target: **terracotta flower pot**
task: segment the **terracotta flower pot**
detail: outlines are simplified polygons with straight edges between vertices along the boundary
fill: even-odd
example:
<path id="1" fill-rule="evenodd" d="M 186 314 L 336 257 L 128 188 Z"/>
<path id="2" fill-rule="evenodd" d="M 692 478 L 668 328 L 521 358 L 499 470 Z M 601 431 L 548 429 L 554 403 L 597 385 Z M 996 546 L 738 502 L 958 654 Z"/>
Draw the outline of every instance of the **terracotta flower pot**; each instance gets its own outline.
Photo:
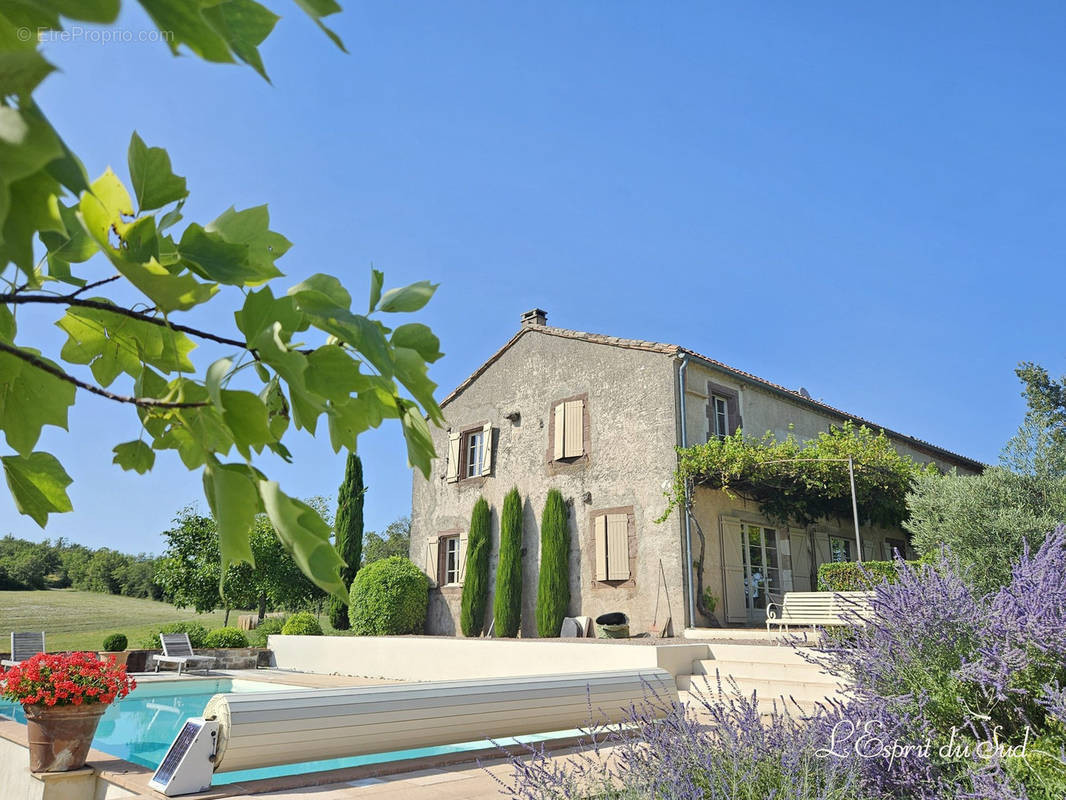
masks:
<path id="1" fill-rule="evenodd" d="M 60 772 L 74 770 L 83 767 L 100 718 L 107 710 L 107 704 L 95 703 L 77 706 L 69 705 L 60 706 L 28 705 L 24 707 L 27 720 L 27 732 L 30 755 L 30 769 L 34 772 Z"/>

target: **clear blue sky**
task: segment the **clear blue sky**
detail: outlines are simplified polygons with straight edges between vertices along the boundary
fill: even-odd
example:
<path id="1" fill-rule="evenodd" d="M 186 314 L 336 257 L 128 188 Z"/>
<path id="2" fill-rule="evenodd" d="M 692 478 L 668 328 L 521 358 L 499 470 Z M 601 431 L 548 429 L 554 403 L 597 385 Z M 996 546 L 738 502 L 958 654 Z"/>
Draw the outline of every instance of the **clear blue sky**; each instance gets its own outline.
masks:
<path id="1" fill-rule="evenodd" d="M 446 356 L 431 372 L 444 395 L 509 338 L 523 310 L 540 305 L 558 326 L 682 344 L 886 425 L 976 458 L 993 462 L 1025 410 L 1013 369 L 1019 360 L 1038 360 L 1058 375 L 1066 370 L 1063 336 L 1066 103 L 1065 9 L 1059 3 L 935 5 L 908 2 L 852 10 L 837 3 L 486 2 L 351 2 L 332 22 L 352 54 L 339 53 L 292 4 L 274 6 L 284 17 L 263 50 L 272 86 L 248 68 L 174 57 L 160 44 L 49 43 L 46 54 L 62 68 L 41 90 L 41 102 L 95 176 L 109 164 L 125 175 L 125 146 L 134 127 L 150 145 L 165 146 L 193 192 L 186 218 L 206 222 L 227 207 L 270 203 L 273 225 L 296 245 L 281 262 L 285 287 L 316 271 L 335 273 L 364 297 L 369 265 L 383 269 L 390 285 L 428 278 L 442 285 L 423 318 L 440 335 Z M 175 510 L 200 498 L 200 481 L 167 452 L 145 478 L 112 467 L 110 447 L 138 436 L 130 410 L 82 395 L 70 418 L 71 434 L 47 431 L 40 446 L 59 455 L 72 475 L 75 513 L 53 517 L 44 533 L 0 496 L 0 531 L 31 537 L 62 535 L 95 546 L 154 552 Z M 410 510 L 411 481 L 397 425 L 368 434 L 359 442 L 367 476 L 367 527 L 376 530 Z M 334 496 L 344 465 L 324 441 L 292 439 L 298 467 L 267 469 L 292 494 Z M 48 317 L 35 325 L 22 315 L 19 336 L 60 343 Z M 120 25 L 133 31 L 150 26 L 138 7 L 128 1 Z M 232 333 L 232 317 L 217 311 L 201 322 Z M 219 354 L 199 349 L 201 367 Z"/>

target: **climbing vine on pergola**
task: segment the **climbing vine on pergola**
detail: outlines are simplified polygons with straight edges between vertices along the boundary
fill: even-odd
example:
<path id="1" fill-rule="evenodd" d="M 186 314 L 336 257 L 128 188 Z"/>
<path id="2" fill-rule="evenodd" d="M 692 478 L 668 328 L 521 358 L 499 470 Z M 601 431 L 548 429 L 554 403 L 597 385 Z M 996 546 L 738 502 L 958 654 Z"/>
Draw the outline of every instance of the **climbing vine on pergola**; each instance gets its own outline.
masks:
<path id="1" fill-rule="evenodd" d="M 906 496 L 919 474 L 938 471 L 932 462 L 923 465 L 897 452 L 884 433 L 848 422 L 819 434 L 817 438 L 802 443 L 790 434 L 784 441 L 777 441 L 770 432 L 758 439 L 745 438 L 740 430 L 731 436 L 680 449 L 668 511 L 685 503 L 687 486 L 705 486 L 756 503 L 765 517 L 776 522 L 805 525 L 824 518 L 850 519 L 853 511 L 847 459 L 853 458 L 859 519 L 864 524 L 898 528 L 906 516 Z"/>

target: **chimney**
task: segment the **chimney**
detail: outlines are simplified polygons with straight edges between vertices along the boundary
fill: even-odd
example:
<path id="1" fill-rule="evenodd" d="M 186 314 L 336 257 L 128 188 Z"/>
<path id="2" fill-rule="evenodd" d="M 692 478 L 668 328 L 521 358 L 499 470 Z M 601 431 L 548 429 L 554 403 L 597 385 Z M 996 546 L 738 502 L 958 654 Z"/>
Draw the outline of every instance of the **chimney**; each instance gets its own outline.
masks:
<path id="1" fill-rule="evenodd" d="M 523 327 L 528 326 L 546 326 L 547 312 L 542 309 L 535 308 L 521 314 L 521 323 Z"/>

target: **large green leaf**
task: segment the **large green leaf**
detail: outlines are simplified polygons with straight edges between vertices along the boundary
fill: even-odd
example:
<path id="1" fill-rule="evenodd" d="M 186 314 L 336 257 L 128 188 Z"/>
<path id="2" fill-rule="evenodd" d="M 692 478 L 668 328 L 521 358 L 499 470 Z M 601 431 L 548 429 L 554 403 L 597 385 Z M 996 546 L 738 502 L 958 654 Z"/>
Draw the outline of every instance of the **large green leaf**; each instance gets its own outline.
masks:
<path id="1" fill-rule="evenodd" d="M 155 453 L 143 440 L 134 440 L 117 445 L 113 448 L 114 456 L 113 463 L 119 465 L 123 470 L 136 472 L 140 474 L 144 474 L 151 470 L 155 461 Z"/>
<path id="2" fill-rule="evenodd" d="M 266 204 L 238 211 L 231 207 L 204 228 L 207 232 L 218 232 L 228 242 L 248 245 L 248 261 L 259 277 L 249 282 L 245 285 L 252 285 L 282 274 L 273 263 L 291 248 L 291 243 L 285 237 L 269 228 L 269 214 Z"/>
<path id="3" fill-rule="evenodd" d="M 220 233 L 207 231 L 195 222 L 186 228 L 179 245 L 179 252 L 183 261 L 192 271 L 209 280 L 232 285 L 253 285 L 269 279 L 273 275 L 262 275 L 249 261 L 249 248 L 246 244 L 228 242 Z"/>
<path id="4" fill-rule="evenodd" d="M 58 460 L 49 453 L 37 451 L 26 455 L 8 456 L 1 458 L 7 482 L 18 511 L 34 519 L 44 529 L 48 514 L 72 511 L 72 505 L 65 489 L 72 481 Z"/>
<path id="5" fill-rule="evenodd" d="M 29 279 L 29 284 L 35 288 L 41 281 L 35 270 L 33 239 L 41 231 L 65 232 L 59 209 L 57 195 L 60 190 L 59 184 L 45 172 L 39 172 L 10 184 L 7 188 L 9 205 L 6 218 L 3 222 L 0 249 L 0 267 L 9 262 L 15 263 Z"/>
<path id="6" fill-rule="evenodd" d="M 423 308 L 429 301 L 439 285 L 424 280 L 405 287 L 390 290 L 382 297 L 380 305 L 381 310 L 387 312 L 412 312 Z"/>
<path id="7" fill-rule="evenodd" d="M 258 48 L 271 32 L 279 17 L 268 9 L 253 0 L 224 0 L 212 5 L 205 5 L 202 10 L 203 16 L 211 26 L 227 43 L 232 51 L 238 58 L 252 66 L 265 79 L 267 75 Z"/>
<path id="8" fill-rule="evenodd" d="M 244 305 L 241 310 L 234 313 L 237 326 L 245 336 L 249 344 L 253 343 L 263 332 L 273 327 L 274 323 L 278 322 L 282 331 L 290 331 L 302 330 L 307 327 L 303 320 L 303 315 L 296 308 L 292 297 L 275 298 L 269 287 L 247 293 Z"/>
<path id="9" fill-rule="evenodd" d="M 296 4 L 310 16 L 320 28 L 343 52 L 347 51 L 340 37 L 323 23 L 322 18 L 341 11 L 341 6 L 334 0 L 295 0 Z"/>
<path id="10" fill-rule="evenodd" d="M 111 23 L 116 20 L 119 9 L 119 0 L 18 0 L 23 4 L 31 6 L 49 14 L 58 14 L 68 18 L 83 21 L 101 23 Z"/>
<path id="11" fill-rule="evenodd" d="M 9 343 L 13 342 L 16 334 L 16 324 L 14 316 L 7 305 L 0 304 L 0 339 L 7 341 Z"/>
<path id="12" fill-rule="evenodd" d="M 433 363 L 444 355 L 440 351 L 440 342 L 438 337 L 434 335 L 429 327 L 415 322 L 397 327 L 392 334 L 390 341 L 394 348 L 406 348 L 416 351 L 425 362 Z"/>
<path id="13" fill-rule="evenodd" d="M 305 382 L 308 390 L 335 402 L 344 401 L 351 395 L 364 390 L 369 386 L 369 377 L 360 374 L 358 363 L 339 345 L 327 345 L 318 348 L 308 356 Z"/>
<path id="14" fill-rule="evenodd" d="M 106 387 L 122 372 L 134 378 L 139 376 L 144 365 L 150 365 L 165 373 L 178 372 L 189 374 L 196 370 L 188 355 L 196 346 L 184 333 L 112 312 L 94 308 L 70 307 L 56 325 L 69 334 L 61 352 L 62 358 L 71 363 L 90 365 L 96 379 Z"/>
<path id="15" fill-rule="evenodd" d="M 222 390 L 221 395 L 221 402 L 223 410 L 223 421 L 230 429 L 236 447 L 246 458 L 250 457 L 249 447 L 260 453 L 263 446 L 275 441 L 276 437 L 271 432 L 267 407 L 258 396 L 250 392 Z"/>
<path id="16" fill-rule="evenodd" d="M 166 150 L 159 147 L 148 147 L 138 134 L 133 132 L 128 150 L 128 163 L 132 185 L 141 211 L 158 209 L 172 202 L 176 202 L 188 196 L 185 178 L 173 174 L 170 158 Z"/>
<path id="17" fill-rule="evenodd" d="M 209 464 L 204 469 L 203 478 L 205 494 L 218 527 L 223 577 L 229 565 L 240 562 L 255 563 L 249 537 L 257 515 L 262 509 L 257 489 L 256 478 L 251 469 L 244 465 L 234 464 Z"/>
<path id="18" fill-rule="evenodd" d="M 426 421 L 416 407 L 410 405 L 405 409 L 402 419 L 403 428 L 407 445 L 408 461 L 411 466 L 418 468 L 426 479 L 430 477 L 431 462 L 435 455 L 435 451 L 431 435 Z"/>
<path id="19" fill-rule="evenodd" d="M 66 430 L 68 409 L 75 402 L 75 386 L 6 352 L 0 352 L 0 430 L 4 431 L 9 445 L 18 453 L 25 456 L 29 455 L 38 441 L 43 425 L 52 425 Z M 24 352 L 40 357 L 40 352 L 29 348 L 21 348 Z M 54 362 L 41 358 L 49 365 L 57 367 Z"/>
<path id="20" fill-rule="evenodd" d="M 167 42 L 173 52 L 177 54 L 181 45 L 188 47 L 192 52 L 208 61 L 219 63 L 233 62 L 230 47 L 225 38 L 216 31 L 202 15 L 202 8 L 211 2 L 203 0 L 138 0 L 154 21 L 159 30 L 168 32 Z"/>
<path id="21" fill-rule="evenodd" d="M 344 603 L 348 601 L 347 590 L 339 573 L 345 563 L 330 542 L 331 528 L 313 508 L 284 494 L 275 481 L 260 480 L 259 493 L 266 512 L 280 539 L 302 570 L 314 583 Z"/>

